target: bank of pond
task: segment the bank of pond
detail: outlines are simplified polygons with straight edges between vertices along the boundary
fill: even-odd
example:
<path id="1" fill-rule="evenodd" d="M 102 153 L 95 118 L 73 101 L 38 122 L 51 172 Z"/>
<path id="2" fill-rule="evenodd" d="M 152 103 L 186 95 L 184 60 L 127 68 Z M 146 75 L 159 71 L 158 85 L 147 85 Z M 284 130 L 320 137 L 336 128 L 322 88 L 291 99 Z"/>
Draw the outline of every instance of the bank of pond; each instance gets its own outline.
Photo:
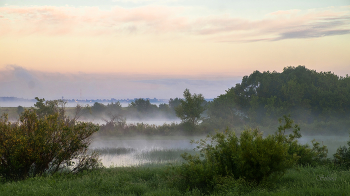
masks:
<path id="1" fill-rule="evenodd" d="M 227 180 L 217 184 L 212 192 L 205 192 L 195 188 L 191 189 L 187 187 L 178 187 L 173 180 L 174 176 L 171 170 L 171 166 L 164 164 L 150 164 L 141 166 L 105 168 L 91 171 L 87 171 L 76 174 L 56 174 L 52 176 L 43 176 L 32 178 L 17 182 L 8 182 L 0 184 L 0 195 L 15 196 L 26 195 L 54 195 L 52 196 L 82 195 L 157 195 L 161 196 L 166 195 L 263 195 L 298 195 L 302 196 L 309 195 L 350 195 L 350 171 L 339 170 L 330 168 L 325 166 L 311 167 L 306 166 L 288 170 L 285 175 L 276 182 L 272 184 L 266 184 L 258 186 L 252 186 L 246 183 Z"/>

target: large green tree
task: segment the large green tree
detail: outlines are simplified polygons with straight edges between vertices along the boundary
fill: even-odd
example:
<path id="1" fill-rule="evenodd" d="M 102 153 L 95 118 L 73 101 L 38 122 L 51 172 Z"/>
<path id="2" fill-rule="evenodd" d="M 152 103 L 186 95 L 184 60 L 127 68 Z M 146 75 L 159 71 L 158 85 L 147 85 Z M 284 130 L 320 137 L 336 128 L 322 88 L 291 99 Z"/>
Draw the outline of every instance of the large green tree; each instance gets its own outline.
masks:
<path id="1" fill-rule="evenodd" d="M 229 106 L 234 106 L 241 113 L 248 116 L 251 122 L 265 123 L 267 119 L 275 119 L 285 114 L 290 114 L 298 121 L 314 122 L 314 119 L 329 120 L 333 118 L 340 119 L 347 117 L 350 112 L 350 76 L 342 77 L 338 76 L 330 72 L 318 72 L 308 69 L 304 66 L 297 67 L 285 67 L 282 73 L 265 71 L 264 72 L 256 71 L 249 75 L 243 77 L 242 82 L 228 90 L 226 94 L 220 96 L 213 100 L 215 107 L 224 106 L 222 111 L 225 115 L 230 116 Z M 219 115 L 209 109 L 210 117 Z"/>
<path id="2" fill-rule="evenodd" d="M 198 123 L 201 118 L 201 114 L 205 111 L 205 100 L 202 94 L 194 94 L 192 95 L 189 90 L 190 89 L 186 89 L 183 94 L 184 98 L 184 100 L 180 100 L 180 105 L 178 105 L 175 109 L 176 114 L 183 122 L 187 122 L 192 124 L 193 125 L 199 124 Z"/>

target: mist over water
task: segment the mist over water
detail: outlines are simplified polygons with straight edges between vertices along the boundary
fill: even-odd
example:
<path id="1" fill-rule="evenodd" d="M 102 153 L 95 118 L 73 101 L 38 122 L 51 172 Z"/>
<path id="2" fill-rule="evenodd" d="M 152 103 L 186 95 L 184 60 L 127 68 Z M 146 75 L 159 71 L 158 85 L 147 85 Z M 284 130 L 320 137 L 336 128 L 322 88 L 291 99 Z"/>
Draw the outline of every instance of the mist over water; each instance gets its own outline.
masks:
<path id="1" fill-rule="evenodd" d="M 185 138 L 180 138 L 172 137 L 165 139 L 155 137 L 145 138 L 136 138 L 138 137 L 130 139 L 116 138 L 97 138 L 93 140 L 89 148 L 93 150 L 113 151 L 124 150 L 125 152 L 120 154 L 116 153 L 115 154 L 109 153 L 101 153 L 100 157 L 102 163 L 105 167 L 116 166 L 114 167 L 129 166 L 133 166 L 145 164 L 150 163 L 174 163 L 183 161 L 180 155 L 185 152 L 190 153 L 197 153 L 193 149 L 197 146 L 190 143 L 192 139 L 200 139 L 200 137 L 184 139 Z"/>

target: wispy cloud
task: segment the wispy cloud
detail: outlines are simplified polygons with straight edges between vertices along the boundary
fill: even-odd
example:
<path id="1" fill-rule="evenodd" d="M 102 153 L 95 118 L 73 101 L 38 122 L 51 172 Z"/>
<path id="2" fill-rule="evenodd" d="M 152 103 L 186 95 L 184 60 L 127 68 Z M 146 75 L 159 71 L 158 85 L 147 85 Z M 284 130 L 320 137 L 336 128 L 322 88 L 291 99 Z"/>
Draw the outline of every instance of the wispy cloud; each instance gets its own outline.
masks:
<path id="1" fill-rule="evenodd" d="M 191 35 L 200 39 L 207 39 L 220 42 L 231 41 L 235 42 L 266 41 L 273 41 L 287 39 L 301 39 L 346 34 L 350 34 L 350 11 L 345 8 L 341 8 L 337 9 L 333 8 L 303 11 L 299 10 L 279 10 L 266 15 L 259 20 L 255 20 L 240 18 L 235 18 L 228 15 L 212 15 L 205 17 L 191 17 L 182 15 L 185 7 L 153 6 L 147 6 L 132 8 L 115 7 L 109 10 L 102 10 L 97 7 L 68 7 L 38 6 L 28 7 L 9 6 L 0 8 L 0 26 L 0 35 L 13 34 L 19 35 L 28 34 L 71 35 L 111 35 L 120 33 L 155 34 L 159 34 L 172 33 L 176 35 Z"/>

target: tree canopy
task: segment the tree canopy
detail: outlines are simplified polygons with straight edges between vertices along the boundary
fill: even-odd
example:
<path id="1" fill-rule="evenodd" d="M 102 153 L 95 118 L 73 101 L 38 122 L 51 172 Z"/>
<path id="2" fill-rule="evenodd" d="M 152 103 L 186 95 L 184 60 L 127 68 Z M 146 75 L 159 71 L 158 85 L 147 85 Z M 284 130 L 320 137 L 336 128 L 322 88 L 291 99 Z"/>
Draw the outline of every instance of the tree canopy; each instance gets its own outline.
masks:
<path id="1" fill-rule="evenodd" d="M 326 120 L 332 117 L 341 118 L 350 113 L 350 76 L 342 77 L 338 76 L 330 72 L 318 72 L 308 69 L 304 66 L 296 67 L 285 67 L 282 73 L 265 71 L 266 72 L 255 71 L 248 76 L 243 77 L 242 82 L 227 90 L 225 94 L 221 95 L 211 103 L 212 107 L 209 107 L 209 115 L 216 118 L 224 116 L 231 117 L 234 111 L 238 111 L 248 116 L 250 120 L 261 122 L 267 116 L 272 118 L 276 118 L 289 113 L 294 117 L 312 122 L 314 118 L 318 118 Z"/>
<path id="2" fill-rule="evenodd" d="M 194 94 L 192 95 L 189 90 L 190 89 L 185 89 L 184 94 L 183 92 L 184 100 L 180 100 L 180 104 L 175 108 L 176 115 L 184 122 L 189 122 L 194 125 L 197 124 L 201 117 L 201 115 L 204 111 L 206 106 L 202 105 L 205 103 L 204 97 L 200 94 Z"/>

